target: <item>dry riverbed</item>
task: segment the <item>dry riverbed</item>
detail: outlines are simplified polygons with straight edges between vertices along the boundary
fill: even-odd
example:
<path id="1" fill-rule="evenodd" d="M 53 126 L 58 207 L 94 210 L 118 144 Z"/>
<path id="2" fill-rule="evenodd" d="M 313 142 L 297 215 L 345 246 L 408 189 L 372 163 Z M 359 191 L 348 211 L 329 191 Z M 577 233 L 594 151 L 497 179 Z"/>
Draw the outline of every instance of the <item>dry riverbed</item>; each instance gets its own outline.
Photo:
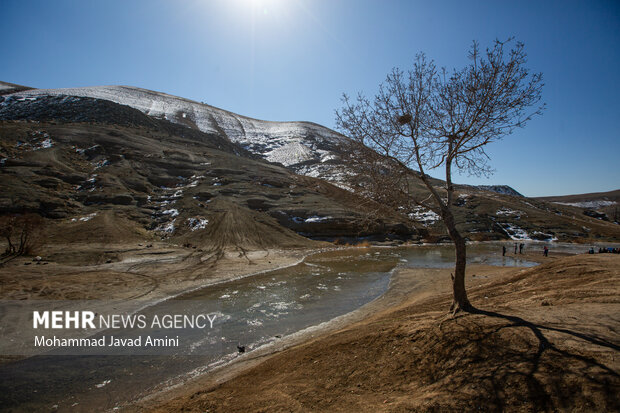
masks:
<path id="1" fill-rule="evenodd" d="M 620 256 L 603 254 L 546 258 L 540 266 L 527 269 L 469 265 L 467 282 L 472 302 L 480 310 L 477 314 L 446 315 L 450 302 L 448 269 L 414 269 L 401 271 L 393 280 L 390 290 L 383 296 L 356 312 L 339 318 L 320 329 L 300 334 L 271 347 L 244 355 L 232 364 L 135 404 L 125 410 L 162 412 L 335 411 L 463 411 L 475 410 L 540 411 L 617 411 L 620 407 L 620 334 L 618 330 L 620 309 Z"/>

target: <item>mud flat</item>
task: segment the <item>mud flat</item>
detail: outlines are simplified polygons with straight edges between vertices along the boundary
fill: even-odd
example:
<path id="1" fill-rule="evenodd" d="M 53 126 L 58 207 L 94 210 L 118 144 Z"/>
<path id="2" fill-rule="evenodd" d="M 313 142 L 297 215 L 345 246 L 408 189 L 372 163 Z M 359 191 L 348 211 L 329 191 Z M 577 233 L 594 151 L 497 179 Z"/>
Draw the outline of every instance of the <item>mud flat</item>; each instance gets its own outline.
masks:
<path id="1" fill-rule="evenodd" d="M 320 251 L 320 248 L 276 249 L 241 252 L 232 250 L 220 252 L 216 258 L 210 254 L 163 243 L 69 246 L 60 245 L 48 248 L 42 261 L 38 262 L 31 257 L 17 257 L 0 265 L 0 298 L 11 300 L 40 299 L 51 300 L 157 300 L 173 296 L 183 292 L 220 282 L 297 264 L 307 255 Z"/>

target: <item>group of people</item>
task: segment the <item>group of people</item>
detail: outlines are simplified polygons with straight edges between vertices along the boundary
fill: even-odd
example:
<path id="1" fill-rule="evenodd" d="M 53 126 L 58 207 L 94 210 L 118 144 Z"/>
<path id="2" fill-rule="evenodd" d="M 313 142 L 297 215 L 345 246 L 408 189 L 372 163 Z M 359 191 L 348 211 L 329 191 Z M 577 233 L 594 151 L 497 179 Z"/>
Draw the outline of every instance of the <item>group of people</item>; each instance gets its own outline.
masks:
<path id="1" fill-rule="evenodd" d="M 599 247 L 598 253 L 614 253 L 619 254 L 620 252 L 620 248 L 604 247 Z M 589 251 L 589 254 L 594 254 L 595 252 L 595 248 L 593 247 L 591 247 Z"/>
<path id="2" fill-rule="evenodd" d="M 519 254 L 522 254 L 523 253 L 523 249 L 525 245 L 526 244 L 520 243 L 521 244 L 514 243 L 514 254 L 517 254 L 517 250 Z M 505 256 L 507 251 L 507 249 L 505 245 L 503 246 L 502 247 L 502 256 Z"/>
<path id="3" fill-rule="evenodd" d="M 598 253 L 611 253 L 620 254 L 620 248 L 616 247 L 598 247 Z M 514 254 L 522 254 L 525 244 L 521 243 L 514 243 Z M 549 252 L 549 248 L 545 245 L 543 248 L 543 256 L 548 257 Z M 502 247 L 502 256 L 506 256 L 507 249 L 504 244 Z M 590 247 L 588 253 L 593 254 L 597 253 L 594 247 Z"/>
<path id="4" fill-rule="evenodd" d="M 525 245 L 524 243 L 514 243 L 514 254 L 523 254 L 523 250 Z M 549 252 L 549 248 L 545 245 L 543 248 L 543 254 L 546 258 L 547 257 Z M 507 249 L 505 245 L 503 245 L 502 248 L 502 256 L 506 256 Z M 592 252 L 590 253 L 593 253 L 593 249 Z"/>

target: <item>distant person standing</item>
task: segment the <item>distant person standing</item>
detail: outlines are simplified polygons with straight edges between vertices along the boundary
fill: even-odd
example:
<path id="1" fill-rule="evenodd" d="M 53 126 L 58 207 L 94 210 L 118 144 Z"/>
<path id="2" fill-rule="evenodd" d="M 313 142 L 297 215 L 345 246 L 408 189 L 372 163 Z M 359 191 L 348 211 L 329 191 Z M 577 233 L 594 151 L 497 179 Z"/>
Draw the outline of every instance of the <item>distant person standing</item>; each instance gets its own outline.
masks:
<path id="1" fill-rule="evenodd" d="M 549 250 L 547 246 L 544 246 L 543 251 L 543 255 L 546 257 L 548 257 L 548 254 Z"/>
<path id="2" fill-rule="evenodd" d="M 522 253 L 524 247 L 524 244 L 522 243 L 520 243 L 519 246 L 519 254 L 523 254 Z"/>
<path id="3" fill-rule="evenodd" d="M 505 256 L 506 252 L 506 247 L 504 244 L 502 247 L 502 256 Z"/>
<path id="4" fill-rule="evenodd" d="M 514 245 L 514 254 L 517 254 L 517 249 L 518 247 L 516 242 Z"/>

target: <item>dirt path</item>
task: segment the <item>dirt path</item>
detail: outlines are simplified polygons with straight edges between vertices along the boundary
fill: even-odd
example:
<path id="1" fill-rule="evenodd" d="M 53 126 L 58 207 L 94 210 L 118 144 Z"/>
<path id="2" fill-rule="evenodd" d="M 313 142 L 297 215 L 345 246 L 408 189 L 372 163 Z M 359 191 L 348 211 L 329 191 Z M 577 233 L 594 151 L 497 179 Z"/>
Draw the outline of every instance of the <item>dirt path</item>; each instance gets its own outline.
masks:
<path id="1" fill-rule="evenodd" d="M 445 317 L 450 301 L 448 277 L 449 270 L 407 270 L 396 277 L 388 293 L 368 306 L 300 344 L 290 343 L 289 349 L 271 349 L 271 354 L 248 354 L 246 360 L 188 383 L 165 394 L 157 395 L 132 407 L 128 411 L 246 412 L 251 411 L 469 411 L 473 410 L 540 411 L 618 411 L 620 407 L 620 255 L 582 255 L 549 260 L 539 267 L 524 269 L 470 266 L 467 280 L 471 300 L 480 310 L 475 314 Z"/>

